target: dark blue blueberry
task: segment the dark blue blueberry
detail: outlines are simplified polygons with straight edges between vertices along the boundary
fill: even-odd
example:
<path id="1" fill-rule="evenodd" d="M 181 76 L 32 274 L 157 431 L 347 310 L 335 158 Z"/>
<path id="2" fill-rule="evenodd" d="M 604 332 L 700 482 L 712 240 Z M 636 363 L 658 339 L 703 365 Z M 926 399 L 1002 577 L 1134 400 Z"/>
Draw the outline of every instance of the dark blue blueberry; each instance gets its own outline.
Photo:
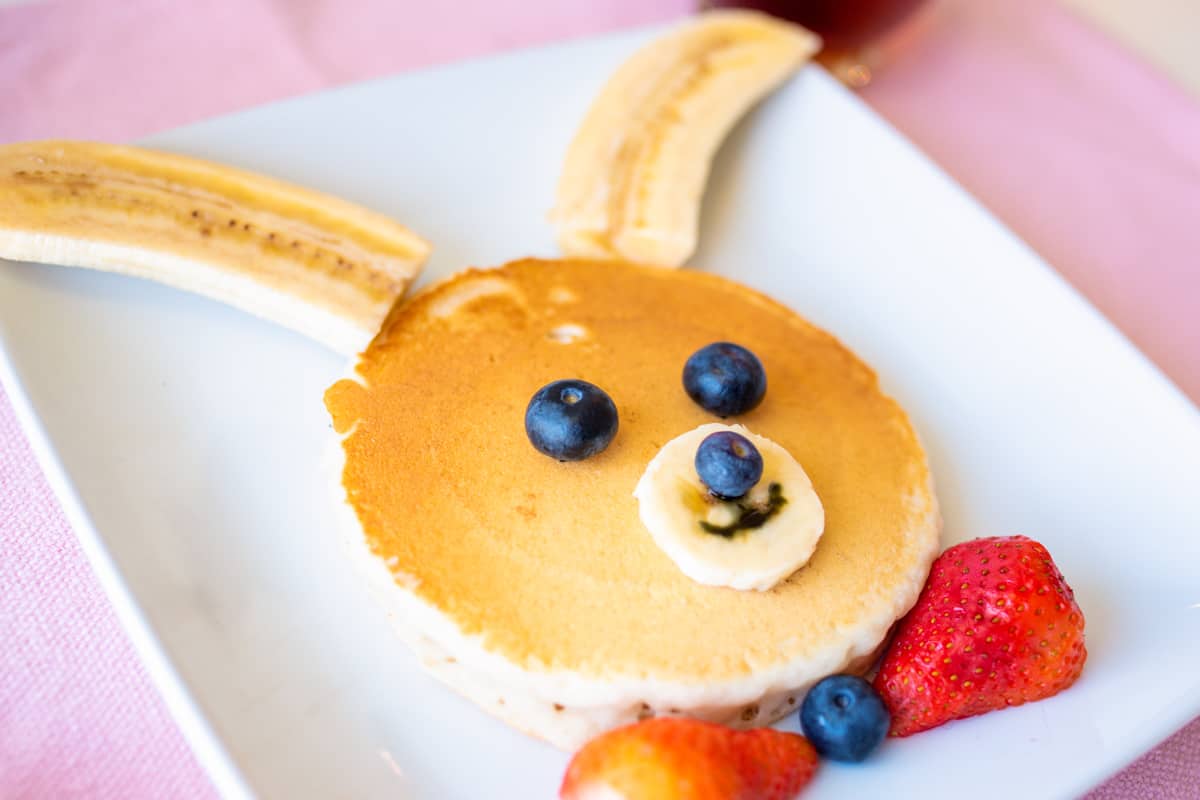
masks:
<path id="1" fill-rule="evenodd" d="M 739 345 L 727 342 L 715 342 L 700 349 L 687 360 L 683 372 L 683 385 L 688 395 L 705 410 L 722 417 L 746 413 L 759 405 L 766 391 L 767 385 L 766 373 L 759 359 L 750 351 Z"/>
<path id="2" fill-rule="evenodd" d="M 757 448 L 746 437 L 731 431 L 719 431 L 706 437 L 698 447 L 694 463 L 697 474 L 712 494 L 722 499 L 734 499 L 742 497 L 760 480 L 763 470 L 763 460 Z"/>
<path id="3" fill-rule="evenodd" d="M 890 715 L 879 695 L 868 682 L 857 676 L 839 674 L 827 677 L 816 684 L 805 697 L 800 710 L 800 719 L 804 734 L 823 757 L 836 761 L 859 762 L 866 758 L 881 742 L 887 734 L 890 722 Z"/>
<path id="4" fill-rule="evenodd" d="M 532 444 L 539 452 L 561 461 L 579 461 L 601 452 L 610 444 L 618 429 L 618 416 L 615 404 L 603 390 L 588 382 L 580 380 L 559 380 L 544 386 L 532 398 L 525 413 L 525 430 Z"/>

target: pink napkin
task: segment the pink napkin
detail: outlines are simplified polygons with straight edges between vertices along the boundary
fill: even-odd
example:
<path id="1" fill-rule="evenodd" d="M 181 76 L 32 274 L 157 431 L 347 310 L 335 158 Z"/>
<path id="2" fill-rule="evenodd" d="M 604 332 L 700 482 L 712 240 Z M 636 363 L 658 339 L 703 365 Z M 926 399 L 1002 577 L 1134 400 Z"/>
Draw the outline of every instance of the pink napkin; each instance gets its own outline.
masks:
<path id="1" fill-rule="evenodd" d="M 1040 0 L 1008 0 L 1003 3 L 948 3 L 934 26 L 868 88 L 864 97 L 974 194 L 1077 287 L 1195 400 L 1200 399 L 1200 226 L 1200 104 L 1064 10 Z"/>
<path id="2" fill-rule="evenodd" d="M 983 3 L 949 2 L 932 30 L 881 74 L 864 96 L 1055 265 L 1195 399 L 1200 397 L 1200 314 L 1188 314 L 1200 298 L 1200 227 L 1191 220 L 1200 204 L 1200 106 L 1066 12 L 1038 0 Z M 330 85 L 501 49 L 671 18 L 691 9 L 687 0 L 594 0 L 587 4 L 526 0 L 518 5 L 485 0 L 444 0 L 405 7 L 385 0 L 203 0 L 181 5 L 162 0 L 84 1 L 0 8 L 0 141 L 56 136 L 125 140 L 194 120 Z M 0 797 L 209 797 L 215 793 L 148 682 L 33 459 L 6 401 L 0 393 L 0 684 Z M 1196 798 L 1200 777 L 1200 722 L 1196 722 L 1088 797 L 1092 800 L 1119 798 Z"/>
<path id="3" fill-rule="evenodd" d="M 584 3 L 525 0 L 517 4 L 492 0 L 447 0 L 399 3 L 386 0 L 198 0 L 181 5 L 164 0 L 79 1 L 36 3 L 0 11 L 0 141 L 56 137 L 122 141 L 231 111 L 343 83 L 492 52 L 655 22 L 682 15 L 695 5 L 687 0 L 594 0 Z"/>

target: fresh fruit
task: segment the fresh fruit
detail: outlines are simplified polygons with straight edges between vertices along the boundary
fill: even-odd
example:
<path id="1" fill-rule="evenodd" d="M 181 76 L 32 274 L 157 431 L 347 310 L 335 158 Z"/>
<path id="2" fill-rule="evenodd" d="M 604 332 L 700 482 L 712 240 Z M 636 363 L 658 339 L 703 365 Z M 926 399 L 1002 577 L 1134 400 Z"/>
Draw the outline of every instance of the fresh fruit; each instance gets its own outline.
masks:
<path id="1" fill-rule="evenodd" d="M 808 692 L 801 705 L 800 718 L 804 733 L 822 757 L 837 761 L 861 762 L 882 742 L 888 732 L 890 716 L 881 698 L 868 681 L 855 675 L 835 674 L 821 680 Z"/>
<path id="2" fill-rule="evenodd" d="M 615 72 L 594 101 L 569 148 L 560 179 L 552 217 L 564 255 L 594 258 L 613 258 L 669 266 L 681 265 L 695 250 L 700 205 L 713 155 L 732 126 L 746 111 L 817 52 L 820 38 L 798 26 L 749 11 L 704 12 L 639 50 Z"/>
<path id="3" fill-rule="evenodd" d="M 804 469 L 782 446 L 743 427 L 709 422 L 666 443 L 647 466 L 634 491 L 640 519 L 656 543 L 687 576 L 702 584 L 743 589 L 767 590 L 808 562 L 824 530 L 824 510 Z M 727 501 L 713 496 L 696 471 L 696 456 L 703 441 L 716 433 L 733 433 L 746 439 L 757 449 L 762 462 L 761 480 L 741 498 Z"/>
<path id="4" fill-rule="evenodd" d="M 1044 546 L 1022 535 L 979 539 L 952 546 L 934 561 L 928 580 L 912 611 L 904 618 L 880 668 L 874 684 L 892 715 L 891 735 L 904 737 L 954 720 L 1049 697 L 1071 686 L 1081 673 L 1086 657 L 1083 615 L 1070 588 Z"/>
<path id="5" fill-rule="evenodd" d="M 71 141 L 43 141 L 0 146 L 0 258 L 85 267 L 153 279 L 209 296 L 299 331 L 344 353 L 355 353 L 370 341 L 386 314 L 418 272 L 430 249 L 426 242 L 387 217 L 336 198 L 245 171 L 188 157 L 134 147 Z"/>
<path id="6" fill-rule="evenodd" d="M 532 444 L 539 452 L 562 461 L 578 461 L 602 452 L 610 443 L 618 430 L 618 414 L 615 404 L 603 390 L 593 384 L 580 380 L 559 380 L 546 385 L 533 395 L 525 413 L 525 430 Z"/>
<path id="7" fill-rule="evenodd" d="M 701 481 L 717 499 L 734 500 L 742 497 L 759 482 L 763 471 L 763 461 L 761 455 L 753 443 L 740 434 L 732 431 L 719 431 L 706 437 L 699 445 L 694 461 L 695 468 Z"/>
<path id="8" fill-rule="evenodd" d="M 612 730 L 593 739 L 575 754 L 568 766 L 560 790 L 560 800 L 792 800 L 811 779 L 819 762 L 813 746 L 801 735 L 764 728 L 740 731 L 697 720 L 670 717 L 653 719 Z"/>
<path id="9" fill-rule="evenodd" d="M 682 377 L 684 389 L 694 402 L 706 410 L 721 417 L 743 414 L 755 408 L 761 403 L 767 388 L 766 372 L 758 358 L 747 348 L 728 342 L 714 342 L 693 353 L 686 361 Z"/>

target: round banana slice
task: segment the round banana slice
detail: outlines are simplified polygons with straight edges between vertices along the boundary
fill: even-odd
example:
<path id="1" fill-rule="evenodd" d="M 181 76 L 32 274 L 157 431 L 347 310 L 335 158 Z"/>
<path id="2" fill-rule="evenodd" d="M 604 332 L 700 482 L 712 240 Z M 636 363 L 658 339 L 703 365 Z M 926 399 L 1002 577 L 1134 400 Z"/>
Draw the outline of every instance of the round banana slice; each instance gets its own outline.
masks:
<path id="1" fill-rule="evenodd" d="M 639 503 L 639 516 L 656 543 L 687 576 L 701 584 L 766 591 L 804 565 L 812 555 L 824 530 L 824 508 L 802 466 L 782 446 L 739 425 L 705 424 L 666 443 L 651 460 L 633 492 Z M 727 502 L 711 496 L 695 471 L 694 458 L 701 441 L 711 434 L 723 430 L 734 431 L 748 438 L 760 450 L 764 465 L 762 479 L 745 497 Z"/>

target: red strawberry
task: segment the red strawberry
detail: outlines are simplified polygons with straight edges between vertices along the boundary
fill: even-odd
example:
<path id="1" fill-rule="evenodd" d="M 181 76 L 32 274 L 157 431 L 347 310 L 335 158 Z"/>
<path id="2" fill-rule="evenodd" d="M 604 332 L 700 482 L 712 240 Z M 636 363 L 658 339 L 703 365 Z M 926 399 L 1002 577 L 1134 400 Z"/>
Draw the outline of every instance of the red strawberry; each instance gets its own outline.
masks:
<path id="1" fill-rule="evenodd" d="M 1069 687 L 1080 675 L 1087 655 L 1084 640 L 1084 618 L 1069 587 L 1044 546 L 1024 536 L 983 538 L 953 546 L 936 559 L 927 582 L 912 611 L 902 620 L 895 638 L 881 664 L 875 685 L 892 715 L 891 736 L 907 736 L 954 720 L 1049 697 Z"/>
<path id="2" fill-rule="evenodd" d="M 790 800 L 811 780 L 819 758 L 810 743 L 803 736 L 767 729 L 739 731 L 711 723 L 681 718 L 657 718 L 619 728 L 598 736 L 578 751 L 568 766 L 560 791 L 560 800 L 586 800 L 589 796 L 628 800 Z"/>

